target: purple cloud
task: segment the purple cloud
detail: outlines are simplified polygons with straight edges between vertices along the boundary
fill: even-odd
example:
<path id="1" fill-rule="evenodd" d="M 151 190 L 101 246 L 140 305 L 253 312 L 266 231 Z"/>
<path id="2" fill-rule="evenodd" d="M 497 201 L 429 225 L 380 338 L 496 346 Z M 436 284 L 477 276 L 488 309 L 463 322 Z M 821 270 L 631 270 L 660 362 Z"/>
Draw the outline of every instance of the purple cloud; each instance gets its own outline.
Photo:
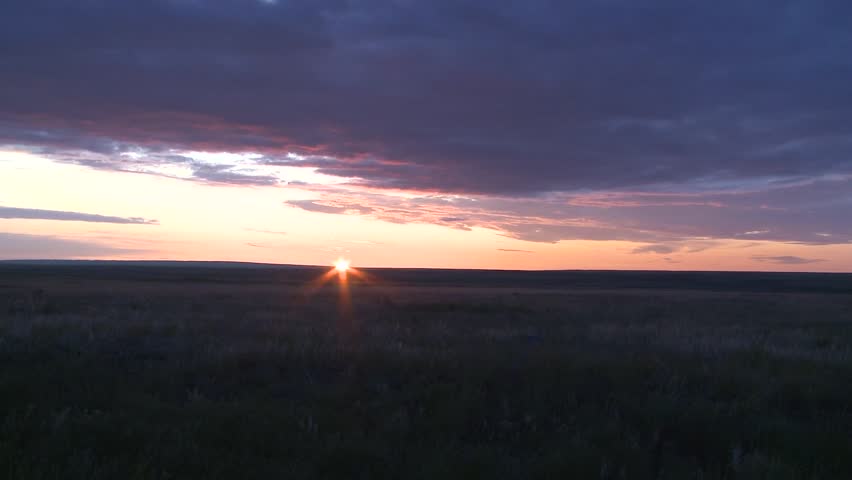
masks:
<path id="1" fill-rule="evenodd" d="M 50 210 L 10 207 L 0 206 L 0 218 L 9 219 L 34 219 L 87 222 L 104 223 L 155 225 L 160 223 L 156 220 L 151 220 L 139 217 L 121 217 L 75 212 Z"/>
<path id="2" fill-rule="evenodd" d="M 11 0 L 0 17 L 0 144 L 93 168 L 170 176 L 199 182 L 260 187 L 292 185 L 315 190 L 322 198 L 287 202 L 291 206 L 326 214 L 355 213 L 397 223 L 424 222 L 455 228 L 489 228 L 514 238 L 545 243 L 572 239 L 636 241 L 655 245 L 687 245 L 713 238 L 843 245 L 852 241 L 852 227 L 847 220 L 852 204 L 852 75 L 847 53 L 852 47 L 852 4 L 841 0 L 785 2 L 781 5 L 729 0 L 686 5 L 678 0 L 564 2 L 488 0 L 409 2 L 316 0 L 188 2 L 156 0 L 123 5 L 107 1 Z M 347 181 L 339 190 L 321 189 L 282 173 L 292 166 Z M 188 150 L 258 154 L 221 163 L 202 162 L 179 154 Z M 417 198 L 394 196 L 399 189 L 418 193 Z"/>
<path id="3" fill-rule="evenodd" d="M 674 0 L 656 0 L 641 6 L 625 1 L 536 2 L 484 1 L 384 2 L 294 1 L 269 4 L 232 0 L 217 3 L 156 0 L 127 6 L 105 1 L 12 0 L 0 21 L 2 136 L 7 143 L 105 153 L 123 142 L 157 148 L 262 152 L 285 162 L 288 151 L 310 155 L 321 173 L 361 179 L 372 186 L 474 193 L 527 194 L 550 191 L 636 187 L 709 178 L 785 177 L 849 170 L 851 104 L 846 100 L 852 73 L 843 59 L 852 39 L 847 21 L 852 11 L 847 1 L 790 2 L 781 7 L 726 1 L 688 7 Z M 197 175 L 215 181 L 236 179 L 217 170 L 201 169 Z"/>

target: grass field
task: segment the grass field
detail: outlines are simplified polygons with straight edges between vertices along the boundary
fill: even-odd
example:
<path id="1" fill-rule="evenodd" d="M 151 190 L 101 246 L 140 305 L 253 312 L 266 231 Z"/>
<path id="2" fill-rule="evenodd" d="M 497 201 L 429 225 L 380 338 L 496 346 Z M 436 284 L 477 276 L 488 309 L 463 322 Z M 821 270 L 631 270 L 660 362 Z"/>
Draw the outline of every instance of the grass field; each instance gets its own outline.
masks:
<path id="1" fill-rule="evenodd" d="M 852 275 L 613 272 L 481 272 L 371 270 L 369 283 L 352 276 L 346 291 L 335 280 L 321 287 L 310 284 L 323 269 L 259 266 L 143 264 L 0 264 L 0 478 L 13 479 L 459 478 L 581 479 L 852 479 Z"/>

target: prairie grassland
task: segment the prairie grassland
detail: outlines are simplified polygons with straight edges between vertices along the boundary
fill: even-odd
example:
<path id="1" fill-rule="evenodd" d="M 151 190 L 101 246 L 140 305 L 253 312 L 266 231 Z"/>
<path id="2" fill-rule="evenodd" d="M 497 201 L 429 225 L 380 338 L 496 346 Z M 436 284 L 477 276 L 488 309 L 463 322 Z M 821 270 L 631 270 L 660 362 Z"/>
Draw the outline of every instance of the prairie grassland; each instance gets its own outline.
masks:
<path id="1" fill-rule="evenodd" d="M 362 478 L 799 479 L 852 479 L 852 290 L 796 288 L 795 276 L 784 281 L 784 291 L 770 291 L 731 273 L 742 288 L 721 291 L 675 283 L 647 288 L 574 288 L 568 283 L 541 289 L 532 281 L 469 282 L 475 287 L 407 282 L 350 285 L 351 304 L 344 309 L 336 283 L 310 291 L 303 280 L 317 273 L 276 271 L 252 276 L 172 270 L 152 274 L 121 270 L 79 271 L 66 269 L 0 269 L 0 477 L 9 479 Z"/>

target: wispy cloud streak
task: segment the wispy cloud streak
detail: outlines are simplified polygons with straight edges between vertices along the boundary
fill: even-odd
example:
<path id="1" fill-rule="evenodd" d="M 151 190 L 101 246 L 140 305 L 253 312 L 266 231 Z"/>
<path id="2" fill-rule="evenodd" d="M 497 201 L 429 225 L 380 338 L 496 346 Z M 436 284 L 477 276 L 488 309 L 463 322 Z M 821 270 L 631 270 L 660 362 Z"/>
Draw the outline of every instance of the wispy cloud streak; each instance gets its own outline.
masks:
<path id="1" fill-rule="evenodd" d="M 122 217 L 76 212 L 38 209 L 10 207 L 0 206 L 0 218 L 9 219 L 28 219 L 51 220 L 103 223 L 128 224 L 151 225 L 158 225 L 159 221 L 136 217 Z"/>
<path id="2" fill-rule="evenodd" d="M 770 263 L 782 265 L 799 265 L 816 263 L 826 261 L 822 259 L 803 258 L 796 256 L 753 256 L 752 259 L 759 262 Z"/>

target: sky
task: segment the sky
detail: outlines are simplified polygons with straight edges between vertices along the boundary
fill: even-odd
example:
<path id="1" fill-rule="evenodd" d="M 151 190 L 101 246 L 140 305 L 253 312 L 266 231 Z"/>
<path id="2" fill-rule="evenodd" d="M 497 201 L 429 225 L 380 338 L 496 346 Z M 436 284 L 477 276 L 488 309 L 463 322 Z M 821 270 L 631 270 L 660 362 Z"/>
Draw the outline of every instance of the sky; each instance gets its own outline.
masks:
<path id="1" fill-rule="evenodd" d="M 525 1 L 493 0 L 139 0 L 8 0 L 0 16 L 0 258 L 223 260 L 326 265 L 343 255 L 356 266 L 529 269 L 771 270 L 852 272 L 852 3 L 845 0 L 750 1 L 628 0 Z"/>

